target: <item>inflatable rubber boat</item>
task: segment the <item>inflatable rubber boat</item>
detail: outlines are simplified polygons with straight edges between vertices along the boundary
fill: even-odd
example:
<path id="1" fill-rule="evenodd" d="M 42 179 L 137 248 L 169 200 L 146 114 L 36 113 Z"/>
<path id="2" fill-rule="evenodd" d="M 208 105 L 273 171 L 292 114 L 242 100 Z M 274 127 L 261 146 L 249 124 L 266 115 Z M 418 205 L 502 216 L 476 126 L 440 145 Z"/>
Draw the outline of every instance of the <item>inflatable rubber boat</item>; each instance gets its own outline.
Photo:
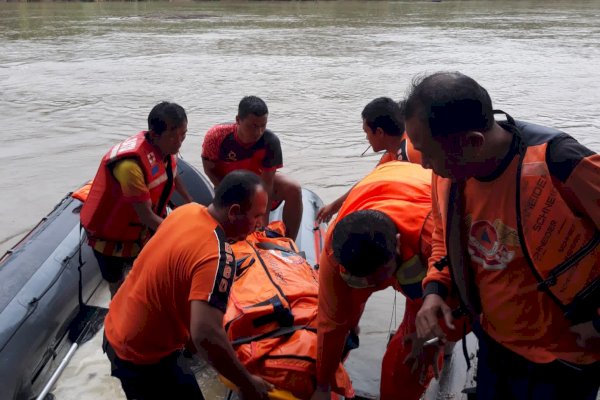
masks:
<path id="1" fill-rule="evenodd" d="M 0 386 L 2 390 L 2 399 L 27 400 L 34 398 L 40 393 L 69 350 L 75 339 L 71 334 L 81 310 L 101 284 L 102 280 L 96 260 L 90 248 L 86 243 L 85 233 L 80 229 L 79 212 L 83 203 L 68 194 L 17 244 L 0 258 Z M 310 190 L 303 188 L 304 213 L 297 243 L 306 256 L 307 261 L 313 266 L 317 263 L 323 240 L 324 226 L 315 226 L 314 220 L 317 211 L 323 204 L 320 198 Z M 178 171 L 195 202 L 208 205 L 214 196 L 212 185 L 204 175 L 181 158 L 178 162 Z M 271 213 L 271 220 L 281 218 L 282 206 Z M 182 203 L 181 198 L 175 192 L 172 201 L 174 207 Z"/>

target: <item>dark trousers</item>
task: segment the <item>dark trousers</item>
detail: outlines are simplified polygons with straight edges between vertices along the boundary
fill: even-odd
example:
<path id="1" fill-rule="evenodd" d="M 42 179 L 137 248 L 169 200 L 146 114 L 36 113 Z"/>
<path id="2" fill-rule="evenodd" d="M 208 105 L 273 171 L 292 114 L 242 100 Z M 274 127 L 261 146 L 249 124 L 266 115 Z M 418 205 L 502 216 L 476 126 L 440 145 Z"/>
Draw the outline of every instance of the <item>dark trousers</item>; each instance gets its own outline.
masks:
<path id="1" fill-rule="evenodd" d="M 600 361 L 590 365 L 575 365 L 557 360 L 546 364 L 540 364 L 534 363 L 511 351 L 495 341 L 478 326 L 473 328 L 479 340 L 477 371 L 477 400 L 595 400 L 600 386 Z"/>
<path id="2" fill-rule="evenodd" d="M 104 336 L 103 348 L 111 364 L 111 375 L 119 379 L 127 398 L 131 400 L 157 400 L 161 399 L 204 400 L 201 390 L 193 373 L 182 351 L 178 351 L 162 359 L 158 363 L 147 365 L 136 364 L 120 359 Z"/>
<path id="3" fill-rule="evenodd" d="M 94 249 L 93 252 L 99 266 L 103 278 L 110 283 L 116 283 L 122 281 L 125 275 L 125 271 L 132 265 L 135 258 L 131 257 L 123 258 L 124 257 L 109 256 L 102 254 Z"/>

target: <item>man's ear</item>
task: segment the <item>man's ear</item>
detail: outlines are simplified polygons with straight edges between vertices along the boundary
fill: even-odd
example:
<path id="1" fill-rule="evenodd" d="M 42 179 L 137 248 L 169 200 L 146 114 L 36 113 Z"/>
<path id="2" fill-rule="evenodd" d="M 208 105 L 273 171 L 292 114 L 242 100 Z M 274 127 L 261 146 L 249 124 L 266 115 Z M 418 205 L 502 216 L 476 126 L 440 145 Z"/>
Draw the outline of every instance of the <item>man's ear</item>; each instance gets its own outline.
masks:
<path id="1" fill-rule="evenodd" d="M 375 131 L 374 132 L 375 135 L 385 135 L 385 133 L 383 129 L 381 127 L 377 127 Z"/>
<path id="2" fill-rule="evenodd" d="M 485 137 L 484 137 L 483 133 L 482 133 L 478 131 L 468 131 L 464 136 L 463 134 L 463 139 L 464 141 L 463 146 L 467 146 L 472 148 L 475 149 L 479 149 L 484 146 L 485 141 Z"/>
<path id="3" fill-rule="evenodd" d="M 239 204 L 234 204 L 229 207 L 228 212 L 228 219 L 230 223 L 233 223 L 238 217 L 241 213 L 241 208 Z"/>
<path id="4" fill-rule="evenodd" d="M 235 119 L 236 123 L 237 124 L 239 125 L 241 121 L 241 117 L 240 119 L 239 115 L 236 115 Z"/>
<path id="5" fill-rule="evenodd" d="M 152 142 L 154 142 L 159 139 L 160 135 L 156 134 L 153 130 L 151 130 L 147 132 L 148 136 Z"/>

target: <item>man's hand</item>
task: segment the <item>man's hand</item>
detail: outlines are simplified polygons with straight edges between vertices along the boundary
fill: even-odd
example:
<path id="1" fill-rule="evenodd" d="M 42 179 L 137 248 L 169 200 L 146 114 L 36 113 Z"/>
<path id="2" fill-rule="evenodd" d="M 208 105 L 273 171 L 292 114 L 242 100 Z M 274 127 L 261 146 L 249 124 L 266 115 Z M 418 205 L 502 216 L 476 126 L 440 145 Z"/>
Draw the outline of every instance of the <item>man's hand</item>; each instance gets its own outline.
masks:
<path id="1" fill-rule="evenodd" d="M 427 340 L 436 337 L 440 338 L 441 344 L 445 344 L 445 334 L 438 322 L 438 317 L 443 317 L 446 324 L 450 329 L 456 329 L 453 323 L 452 310 L 438 294 L 428 294 L 425 298 L 421 307 L 416 317 L 417 336 L 421 339 Z"/>
<path id="2" fill-rule="evenodd" d="M 343 195 L 332 202 L 328 204 L 323 207 L 317 212 L 316 219 L 317 223 L 329 222 L 333 215 L 337 213 L 340 209 L 350 192 L 350 190 Z"/>
<path id="3" fill-rule="evenodd" d="M 317 388 L 313 394 L 310 400 L 330 400 L 331 398 L 331 390 L 329 389 Z"/>
<path id="4" fill-rule="evenodd" d="M 411 343 L 411 353 L 402 361 L 411 368 L 411 373 L 414 374 L 418 371 L 419 381 L 420 385 L 424 385 L 428 372 L 429 366 L 432 366 L 436 379 L 439 379 L 439 370 L 438 361 L 440 352 L 444 346 L 435 345 L 423 347 L 425 340 L 418 338 L 416 332 L 403 337 L 403 342 L 405 346 Z"/>
<path id="5" fill-rule="evenodd" d="M 318 210 L 316 217 L 316 222 L 318 223 L 329 222 L 333 215 L 337 212 L 339 208 L 336 209 L 336 208 L 334 203 L 330 203 Z"/>
<path id="6" fill-rule="evenodd" d="M 248 385 L 240 389 L 241 398 L 244 400 L 268 400 L 269 398 L 268 392 L 274 389 L 273 385 L 266 381 L 262 378 L 256 375 L 251 375 L 250 380 Z"/>
<path id="7" fill-rule="evenodd" d="M 583 348 L 590 348 L 593 343 L 600 346 L 600 333 L 594 328 L 592 320 L 587 322 L 572 326 L 569 330 L 573 333 L 577 335 L 577 340 L 576 338 L 577 345 Z"/>

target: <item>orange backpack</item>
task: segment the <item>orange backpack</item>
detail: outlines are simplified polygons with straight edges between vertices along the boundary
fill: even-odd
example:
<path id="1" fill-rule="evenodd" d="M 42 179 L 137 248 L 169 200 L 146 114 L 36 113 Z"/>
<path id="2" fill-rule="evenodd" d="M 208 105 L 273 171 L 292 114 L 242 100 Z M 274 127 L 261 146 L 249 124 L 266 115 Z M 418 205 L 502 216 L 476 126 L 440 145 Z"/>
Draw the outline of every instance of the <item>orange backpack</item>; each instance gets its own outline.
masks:
<path id="1" fill-rule="evenodd" d="M 224 326 L 240 360 L 251 373 L 259 375 L 280 389 L 287 390 L 300 399 L 309 399 L 315 389 L 317 346 L 318 274 L 306 261 L 298 250 L 293 240 L 282 236 L 286 229 L 281 221 L 275 221 L 263 230 L 249 235 L 246 240 L 232 245 L 236 259 L 237 269 L 224 319 Z M 340 363 L 336 376 L 336 384 L 332 390 L 346 397 L 353 397 L 354 393 L 349 377 Z"/>

